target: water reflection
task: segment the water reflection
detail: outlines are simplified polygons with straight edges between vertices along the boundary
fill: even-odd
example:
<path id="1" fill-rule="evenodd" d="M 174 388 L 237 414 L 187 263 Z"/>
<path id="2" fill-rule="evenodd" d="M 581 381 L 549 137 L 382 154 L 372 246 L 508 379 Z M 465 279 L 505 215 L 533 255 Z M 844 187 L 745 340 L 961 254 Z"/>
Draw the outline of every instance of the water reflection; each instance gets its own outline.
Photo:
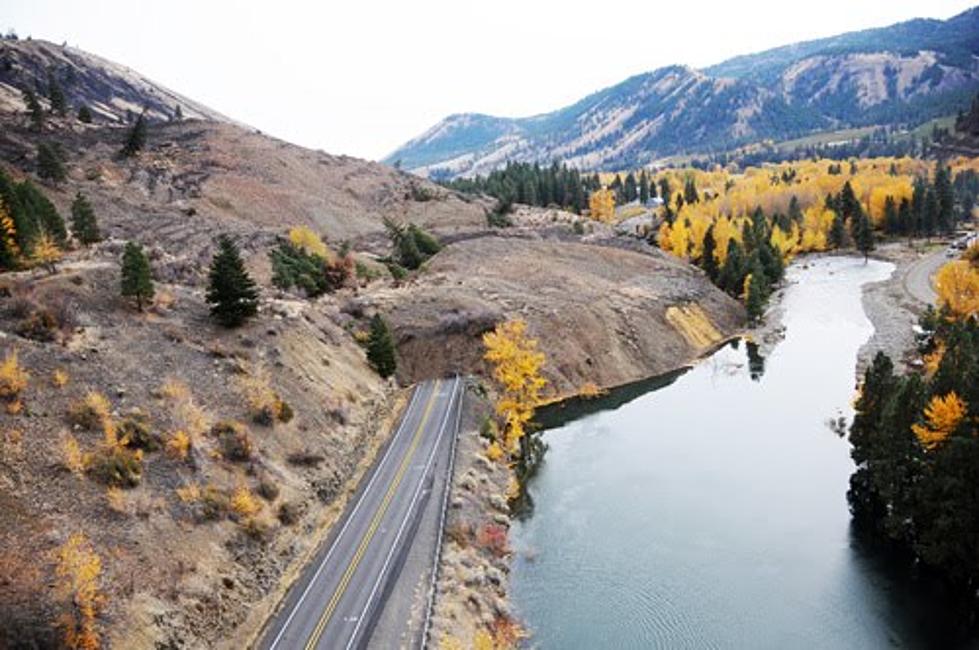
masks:
<path id="1" fill-rule="evenodd" d="M 860 304 L 860 285 L 887 277 L 891 265 L 845 259 L 820 259 L 789 270 L 794 283 L 785 293 L 786 337 L 767 357 L 741 342 L 726 346 L 690 371 L 587 402 L 575 402 L 541 413 L 547 449 L 528 470 L 532 515 L 513 524 L 512 540 L 517 552 L 512 576 L 517 609 L 534 631 L 533 644 L 543 648 L 903 648 L 970 647 L 946 631 L 958 629 L 955 614 L 943 601 L 924 605 L 918 595 L 936 596 L 894 575 L 891 567 L 852 538 L 845 494 L 853 467 L 846 442 L 826 432 L 827 419 L 849 415 L 856 350 L 872 331 Z"/>

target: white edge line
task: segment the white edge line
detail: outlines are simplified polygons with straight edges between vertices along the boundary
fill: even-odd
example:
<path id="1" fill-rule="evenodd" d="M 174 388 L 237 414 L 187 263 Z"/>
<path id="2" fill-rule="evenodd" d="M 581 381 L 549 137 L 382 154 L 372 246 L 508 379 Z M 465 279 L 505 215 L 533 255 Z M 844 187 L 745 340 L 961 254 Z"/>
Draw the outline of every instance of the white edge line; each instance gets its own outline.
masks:
<path id="1" fill-rule="evenodd" d="M 306 597 L 319 576 L 336 547 L 370 490 L 381 469 L 395 446 L 395 441 L 401 434 L 413 408 L 420 390 L 416 389 L 413 394 L 405 413 L 381 460 L 377 465 L 368 483 L 327 553 L 310 580 L 274 639 L 268 650 L 274 650 Z"/>
<path id="2" fill-rule="evenodd" d="M 456 400 L 459 380 L 457 375 L 449 404 L 443 417 L 438 436 L 427 461 L 404 518 L 400 526 L 396 537 L 374 584 L 348 643 L 346 649 L 350 649 L 355 641 L 361 625 L 378 589 L 393 555 L 399 544 L 402 535 L 414 509 L 419 496 L 425 483 L 425 477 L 428 473 L 437 454 L 445 430 L 445 426 Z"/>

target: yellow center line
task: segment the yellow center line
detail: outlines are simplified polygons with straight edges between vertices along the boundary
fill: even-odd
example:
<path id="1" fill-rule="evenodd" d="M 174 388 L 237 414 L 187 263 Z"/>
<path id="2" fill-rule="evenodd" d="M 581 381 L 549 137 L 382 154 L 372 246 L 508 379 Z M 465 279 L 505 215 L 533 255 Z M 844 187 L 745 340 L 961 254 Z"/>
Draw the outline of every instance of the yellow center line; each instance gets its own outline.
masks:
<path id="1" fill-rule="evenodd" d="M 337 588 L 320 618 L 305 646 L 306 650 L 311 650 L 315 647 L 350 581 L 396 492 L 398 487 L 404 476 L 421 439 L 423 431 L 433 407 L 439 386 L 441 380 L 437 380 L 434 386 L 422 418 L 416 431 L 410 446 L 381 504 L 372 519 L 369 527 L 360 543 L 354 556 L 345 571 Z"/>

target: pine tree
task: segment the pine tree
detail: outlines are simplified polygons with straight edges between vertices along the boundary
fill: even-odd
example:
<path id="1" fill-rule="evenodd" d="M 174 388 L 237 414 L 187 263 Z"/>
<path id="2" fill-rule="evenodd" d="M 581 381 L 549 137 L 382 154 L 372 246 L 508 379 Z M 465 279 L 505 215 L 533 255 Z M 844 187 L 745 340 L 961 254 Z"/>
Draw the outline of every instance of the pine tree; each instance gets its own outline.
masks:
<path id="1" fill-rule="evenodd" d="M 712 224 L 705 233 L 702 246 L 702 251 L 701 266 L 711 281 L 716 283 L 720 272 L 715 255 L 716 247 L 716 242 L 714 236 L 714 228 Z"/>
<path id="2" fill-rule="evenodd" d="M 743 285 L 746 272 L 746 265 L 742 245 L 731 237 L 728 244 L 727 255 L 719 277 L 718 285 L 726 292 L 734 297 L 739 297 L 743 289 Z"/>
<path id="3" fill-rule="evenodd" d="M 67 102 L 62 88 L 53 71 L 49 71 L 48 76 L 48 95 L 52 111 L 63 116 L 67 113 Z"/>
<path id="4" fill-rule="evenodd" d="M 750 272 L 745 281 L 745 304 L 748 315 L 751 320 L 756 320 L 762 316 L 769 294 L 769 286 L 764 269 L 757 255 L 751 257 Z"/>
<path id="5" fill-rule="evenodd" d="M 830 229 L 829 238 L 831 246 L 835 248 L 841 248 L 845 243 L 846 238 L 845 217 L 839 212 L 837 212 Z"/>
<path id="6" fill-rule="evenodd" d="M 650 198 L 650 185 L 648 177 L 645 170 L 642 170 L 640 175 L 639 184 L 639 197 L 641 205 L 646 205 Z"/>
<path id="7" fill-rule="evenodd" d="M 134 156 L 145 147 L 147 126 L 146 127 L 145 114 L 141 113 L 137 118 L 135 123 L 130 131 L 125 144 L 122 150 L 122 155 L 128 157 Z"/>
<path id="8" fill-rule="evenodd" d="M 884 209 L 884 230 L 888 235 L 898 234 L 901 230 L 898 213 L 897 206 L 892 196 L 888 195 L 885 200 Z"/>
<path id="9" fill-rule="evenodd" d="M 29 89 L 23 91 L 24 98 L 31 120 L 32 129 L 36 131 L 41 131 L 43 127 L 45 119 L 44 112 L 33 90 Z"/>
<path id="10" fill-rule="evenodd" d="M 91 205 L 85 196 L 79 192 L 76 195 L 71 207 L 72 230 L 75 237 L 83 244 L 91 244 L 97 242 L 101 239 L 97 224 L 97 220 Z"/>
<path id="11" fill-rule="evenodd" d="M 128 298 L 135 298 L 139 311 L 143 311 L 144 301 L 151 300 L 154 294 L 154 289 L 149 262 L 141 246 L 134 242 L 128 242 L 125 247 L 123 256 L 121 274 L 121 295 Z"/>
<path id="12" fill-rule="evenodd" d="M 229 237 L 222 235 L 219 240 L 219 250 L 212 262 L 209 274 L 209 287 L 205 298 L 211 306 L 211 314 L 221 324 L 226 327 L 235 327 L 240 325 L 248 318 L 258 313 L 258 292 L 254 282 L 246 270 L 237 247 Z"/>
<path id="13" fill-rule="evenodd" d="M 853 237 L 857 247 L 865 256 L 865 261 L 868 259 L 870 251 L 874 250 L 874 237 L 871 223 L 869 217 L 861 210 L 855 217 L 854 233 Z"/>
<path id="14" fill-rule="evenodd" d="M 380 314 L 375 314 L 371 319 L 369 336 L 367 344 L 367 357 L 370 364 L 382 377 L 386 378 L 394 374 L 396 370 L 396 361 L 394 340 L 386 323 Z"/>
<path id="15" fill-rule="evenodd" d="M 62 161 L 60 152 L 57 146 L 41 142 L 37 147 L 37 173 L 40 178 L 48 179 L 57 183 L 64 181 L 67 175 L 64 165 Z"/>
<path id="16" fill-rule="evenodd" d="M 174 117 L 176 121 L 180 121 L 183 120 L 183 113 L 182 108 L 180 104 L 176 104 L 175 112 Z"/>
<path id="17" fill-rule="evenodd" d="M 89 124 L 93 122 L 93 117 L 90 109 L 85 105 L 79 107 L 77 115 L 79 120 L 84 123 Z"/>
<path id="18" fill-rule="evenodd" d="M 934 189 L 938 204 L 938 212 L 937 223 L 944 232 L 949 232 L 953 229 L 955 222 L 954 208 L 955 204 L 955 197 L 953 191 L 950 172 L 948 168 L 943 165 L 939 164 L 935 172 Z"/>

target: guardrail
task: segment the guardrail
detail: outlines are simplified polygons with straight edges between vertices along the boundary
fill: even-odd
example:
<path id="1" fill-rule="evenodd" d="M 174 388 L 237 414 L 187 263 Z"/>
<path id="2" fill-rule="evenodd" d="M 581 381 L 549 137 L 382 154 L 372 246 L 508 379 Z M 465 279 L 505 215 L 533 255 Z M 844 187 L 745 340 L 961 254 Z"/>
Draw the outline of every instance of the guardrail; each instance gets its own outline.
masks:
<path id="1" fill-rule="evenodd" d="M 436 600 L 437 582 L 440 575 L 440 565 L 442 552 L 444 532 L 452 486 L 456 453 L 462 410 L 467 390 L 467 382 L 463 381 L 462 394 L 458 400 L 454 433 L 452 437 L 449 455 L 449 464 L 439 519 L 436 546 L 433 558 L 432 571 L 419 646 L 420 650 L 424 650 L 428 646 L 432 617 Z"/>

